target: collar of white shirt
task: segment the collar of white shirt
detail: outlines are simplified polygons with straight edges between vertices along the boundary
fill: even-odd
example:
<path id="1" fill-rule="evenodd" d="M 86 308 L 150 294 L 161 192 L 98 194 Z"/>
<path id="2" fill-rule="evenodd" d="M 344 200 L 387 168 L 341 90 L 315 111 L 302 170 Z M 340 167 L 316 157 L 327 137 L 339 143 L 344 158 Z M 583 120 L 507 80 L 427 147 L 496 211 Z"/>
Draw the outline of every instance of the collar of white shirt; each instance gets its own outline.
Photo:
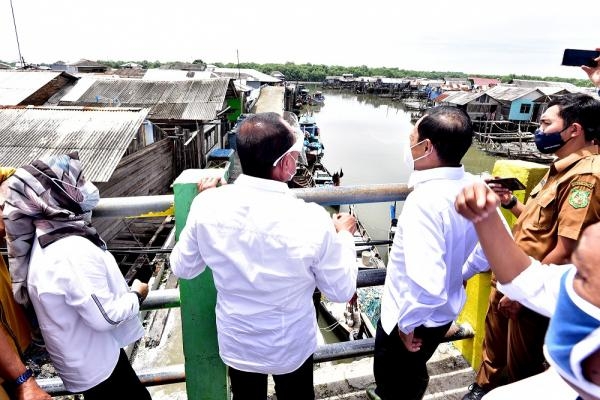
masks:
<path id="1" fill-rule="evenodd" d="M 247 175 L 240 174 L 233 184 L 240 185 L 260 190 L 263 190 L 281 193 L 285 193 L 292 194 L 286 183 L 284 182 L 268 179 L 259 178 Z"/>
<path id="2" fill-rule="evenodd" d="M 442 167 L 434 168 L 423 170 L 417 170 L 413 171 L 409 178 L 408 183 L 408 187 L 414 187 L 422 183 L 432 180 L 448 179 L 453 180 L 459 180 L 463 178 L 465 174 L 464 166 L 462 165 L 459 167 Z"/>

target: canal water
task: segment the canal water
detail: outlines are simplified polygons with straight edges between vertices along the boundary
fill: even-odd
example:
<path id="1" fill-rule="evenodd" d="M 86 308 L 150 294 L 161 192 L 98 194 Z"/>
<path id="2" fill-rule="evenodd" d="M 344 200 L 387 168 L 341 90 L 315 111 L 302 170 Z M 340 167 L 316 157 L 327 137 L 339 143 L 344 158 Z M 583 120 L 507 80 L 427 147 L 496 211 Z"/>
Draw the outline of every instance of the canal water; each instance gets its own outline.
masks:
<path id="1" fill-rule="evenodd" d="M 310 107 L 302 111 L 314 116 L 319 127 L 324 148 L 323 164 L 333 173 L 341 168 L 343 172 L 342 185 L 355 185 L 389 183 L 406 183 L 409 173 L 402 161 L 403 147 L 407 140 L 413 125 L 410 119 L 410 113 L 404 109 L 402 103 L 372 95 L 354 94 L 347 91 L 333 90 L 324 90 L 325 104 L 319 107 Z M 356 205 L 357 214 L 373 240 L 387 239 L 390 223 L 390 203 L 369 203 Z M 491 171 L 496 158 L 487 155 L 474 144 L 463 160 L 466 168 L 470 172 L 479 174 L 484 171 Z M 382 257 L 387 257 L 387 247 L 381 245 L 379 249 Z M 402 201 L 397 206 L 397 212 L 401 211 Z"/>

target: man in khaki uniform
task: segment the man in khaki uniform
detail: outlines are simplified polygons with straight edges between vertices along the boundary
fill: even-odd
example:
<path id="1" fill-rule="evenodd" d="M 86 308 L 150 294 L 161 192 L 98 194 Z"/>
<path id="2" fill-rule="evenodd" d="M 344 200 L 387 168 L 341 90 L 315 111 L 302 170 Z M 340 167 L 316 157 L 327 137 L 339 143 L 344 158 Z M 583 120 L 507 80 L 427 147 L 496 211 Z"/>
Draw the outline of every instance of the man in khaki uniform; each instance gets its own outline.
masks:
<path id="1" fill-rule="evenodd" d="M 540 120 L 540 128 L 535 134 L 536 145 L 541 152 L 555 154 L 558 158 L 551 166 L 547 174 L 536 187 L 525 205 L 521 204 L 510 191 L 494 184 L 489 184 L 500 197 L 502 206 L 519 218 L 513 229 L 514 240 L 525 253 L 545 264 L 568 264 L 577 240 L 585 227 L 600 220 L 600 159 L 598 145 L 600 141 L 600 102 L 585 94 L 569 94 L 551 101 Z M 505 374 L 511 383 L 544 371 L 546 366 L 542 350 L 548 319 L 510 300 L 495 288 L 494 279 L 486 319 L 486 332 L 483 345 L 482 363 L 474 383 L 462 400 L 478 400 L 488 391 L 502 384 Z"/>

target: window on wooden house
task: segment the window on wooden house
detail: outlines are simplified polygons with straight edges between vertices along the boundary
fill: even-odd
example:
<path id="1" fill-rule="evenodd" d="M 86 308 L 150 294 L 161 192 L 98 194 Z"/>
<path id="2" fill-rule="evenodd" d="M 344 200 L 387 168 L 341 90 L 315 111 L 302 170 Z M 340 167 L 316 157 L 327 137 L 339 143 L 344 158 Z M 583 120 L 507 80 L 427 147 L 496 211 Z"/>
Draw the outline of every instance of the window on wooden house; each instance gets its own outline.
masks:
<path id="1" fill-rule="evenodd" d="M 521 104 L 520 107 L 520 113 L 523 114 L 529 114 L 531 111 L 531 104 Z"/>

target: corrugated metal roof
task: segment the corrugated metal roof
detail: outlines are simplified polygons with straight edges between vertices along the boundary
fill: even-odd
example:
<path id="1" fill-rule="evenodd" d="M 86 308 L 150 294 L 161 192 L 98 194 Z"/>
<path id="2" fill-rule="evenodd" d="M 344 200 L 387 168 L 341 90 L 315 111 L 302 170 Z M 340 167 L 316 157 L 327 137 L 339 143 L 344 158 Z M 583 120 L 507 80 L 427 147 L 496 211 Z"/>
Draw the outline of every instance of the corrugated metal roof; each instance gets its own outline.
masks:
<path id="1" fill-rule="evenodd" d="M 151 81 L 135 79 L 97 80 L 80 96 L 73 96 L 69 93 L 60 101 L 58 105 L 94 106 L 111 105 L 118 105 L 122 107 L 142 107 L 151 108 L 147 118 L 154 119 L 165 119 L 208 120 L 216 118 L 217 113 L 223 109 L 228 87 L 230 83 L 230 78 L 216 78 L 204 80 L 170 81 Z"/>
<path id="2" fill-rule="evenodd" d="M 148 69 L 145 73 L 143 77 L 144 80 L 167 81 L 175 81 L 195 79 L 209 79 L 213 77 L 212 72 L 208 71 L 196 71 L 182 70 L 152 69 Z"/>
<path id="3" fill-rule="evenodd" d="M 0 105 L 11 106 L 19 105 L 23 101 L 54 79 L 63 74 L 68 78 L 77 79 L 73 76 L 61 71 L 28 71 L 0 70 Z"/>
<path id="4" fill-rule="evenodd" d="M 476 92 L 455 91 L 451 92 L 444 92 L 449 93 L 448 97 L 447 97 L 441 101 L 445 102 L 460 105 L 464 105 L 484 95 L 484 92 Z"/>
<path id="5" fill-rule="evenodd" d="M 500 80 L 492 78 L 471 77 L 467 78 L 473 81 L 474 85 L 480 86 L 484 86 L 497 85 L 501 83 Z"/>
<path id="6" fill-rule="evenodd" d="M 19 167 L 42 157 L 70 152 L 77 150 L 84 166 L 85 177 L 95 182 L 107 182 L 148 114 L 148 109 L 105 108 L 101 109 L 25 107 L 0 109 L 0 167 Z"/>
<path id="7" fill-rule="evenodd" d="M 257 81 L 265 83 L 276 83 L 281 82 L 281 79 L 276 78 L 272 76 L 253 69 L 222 68 L 214 68 L 213 72 L 219 76 L 245 80 L 250 81 Z"/>
<path id="8" fill-rule="evenodd" d="M 512 84 L 518 87 L 526 87 L 530 88 L 545 87 L 558 87 L 564 89 L 575 90 L 579 88 L 577 86 L 567 82 L 551 81 L 530 80 L 512 79 Z"/>
<path id="9" fill-rule="evenodd" d="M 571 91 L 558 86 L 544 86 L 542 87 L 536 87 L 536 89 L 543 93 L 543 94 L 547 96 L 559 94 L 563 94 L 570 93 Z"/>
<path id="10" fill-rule="evenodd" d="M 99 63 L 95 61 L 85 59 L 81 59 L 76 62 L 71 63 L 68 65 L 79 67 L 85 67 L 104 68 L 108 68 L 107 66 Z"/>
<path id="11" fill-rule="evenodd" d="M 238 92 L 248 92 L 253 90 L 254 88 L 250 86 L 246 85 L 238 80 L 234 80 L 234 84 L 237 91 L 238 89 Z"/>
<path id="12" fill-rule="evenodd" d="M 537 89 L 533 88 L 518 87 L 502 86 L 496 86 L 484 92 L 494 99 L 501 101 L 512 101 L 520 98 L 533 92 L 537 91 Z M 539 95 L 542 96 L 543 94 L 538 90 Z"/>
<path id="13" fill-rule="evenodd" d="M 389 78 L 383 77 L 381 78 L 380 78 L 382 83 L 389 84 L 402 84 L 408 82 L 407 80 L 400 78 Z"/>

